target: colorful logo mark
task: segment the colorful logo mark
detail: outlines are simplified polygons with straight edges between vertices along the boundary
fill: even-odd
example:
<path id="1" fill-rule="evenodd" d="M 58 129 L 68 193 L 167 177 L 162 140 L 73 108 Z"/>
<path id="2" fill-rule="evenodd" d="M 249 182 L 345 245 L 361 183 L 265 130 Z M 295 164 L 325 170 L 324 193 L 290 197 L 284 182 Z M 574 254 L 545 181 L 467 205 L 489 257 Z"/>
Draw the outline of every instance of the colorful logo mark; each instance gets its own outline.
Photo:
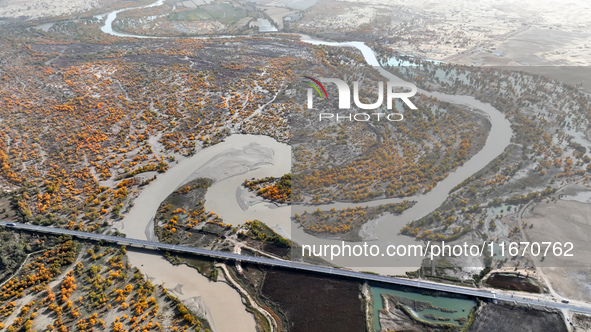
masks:
<path id="1" fill-rule="evenodd" d="M 323 85 L 317 80 L 313 78 L 308 76 L 303 76 L 306 78 L 314 82 L 316 84 L 315 86 L 312 82 L 306 81 L 303 82 L 306 83 L 312 87 L 317 91 L 319 96 L 322 98 L 323 96 L 318 87 L 320 87 L 324 93 L 324 95 L 327 100 L 329 99 L 327 95 L 327 93 Z"/>

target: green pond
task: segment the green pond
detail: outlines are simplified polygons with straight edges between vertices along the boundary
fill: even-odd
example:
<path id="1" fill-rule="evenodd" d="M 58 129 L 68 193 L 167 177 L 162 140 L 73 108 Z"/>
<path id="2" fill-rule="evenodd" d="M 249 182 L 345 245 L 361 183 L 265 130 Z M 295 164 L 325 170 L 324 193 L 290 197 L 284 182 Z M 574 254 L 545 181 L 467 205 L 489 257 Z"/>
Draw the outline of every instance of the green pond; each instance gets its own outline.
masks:
<path id="1" fill-rule="evenodd" d="M 379 331 L 382 329 L 379 322 L 379 310 L 384 308 L 381 294 L 389 294 L 414 300 L 429 302 L 434 306 L 451 310 L 455 310 L 455 312 L 445 312 L 435 309 L 426 309 L 421 311 L 415 312 L 412 308 L 408 308 L 414 315 L 423 320 L 435 323 L 450 323 L 459 326 L 459 323 L 453 319 L 463 317 L 467 320 L 472 308 L 476 306 L 476 302 L 471 300 L 459 299 L 455 298 L 430 296 L 412 292 L 407 292 L 385 288 L 377 287 L 370 287 L 373 303 L 374 330 Z M 444 322 L 425 317 L 425 315 L 430 316 L 429 314 L 439 317 L 447 317 L 451 320 Z"/>

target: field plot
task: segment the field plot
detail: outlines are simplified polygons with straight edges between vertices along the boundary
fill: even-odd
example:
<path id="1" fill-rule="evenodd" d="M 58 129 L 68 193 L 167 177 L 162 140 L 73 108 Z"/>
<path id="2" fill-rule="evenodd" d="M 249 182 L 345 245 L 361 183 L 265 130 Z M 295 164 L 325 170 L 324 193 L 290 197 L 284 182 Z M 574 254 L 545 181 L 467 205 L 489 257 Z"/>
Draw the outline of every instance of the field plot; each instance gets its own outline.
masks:
<path id="1" fill-rule="evenodd" d="M 248 34 L 257 32 L 253 25 L 257 20 L 265 17 L 264 12 L 251 2 L 241 4 L 237 2 L 207 1 L 207 3 L 197 3 L 189 1 L 174 3 L 168 3 L 154 7 L 133 9 L 119 13 L 113 25 L 117 30 L 141 35 L 174 36 L 206 35 L 215 34 Z"/>
<path id="2" fill-rule="evenodd" d="M 547 331 L 564 332 L 568 331 L 561 313 L 557 312 L 549 312 L 528 308 L 503 305 L 496 305 L 484 304 L 479 312 L 478 317 L 473 325 L 469 329 L 470 332 L 486 332 L 519 331 L 529 332 L 540 331 Z"/>
<path id="3" fill-rule="evenodd" d="M 172 20 L 186 20 L 190 21 L 197 20 L 218 20 L 225 24 L 232 24 L 247 16 L 247 11 L 241 8 L 237 8 L 227 3 L 223 3 L 218 5 L 211 5 L 201 6 L 196 9 L 172 14 L 169 19 Z"/>
<path id="4" fill-rule="evenodd" d="M 284 312 L 290 324 L 290 332 L 319 331 L 363 331 L 365 324 L 363 316 L 362 303 L 360 299 L 360 287 L 358 283 L 277 270 L 267 272 L 262 290 L 263 295 L 279 305 L 280 309 Z"/>

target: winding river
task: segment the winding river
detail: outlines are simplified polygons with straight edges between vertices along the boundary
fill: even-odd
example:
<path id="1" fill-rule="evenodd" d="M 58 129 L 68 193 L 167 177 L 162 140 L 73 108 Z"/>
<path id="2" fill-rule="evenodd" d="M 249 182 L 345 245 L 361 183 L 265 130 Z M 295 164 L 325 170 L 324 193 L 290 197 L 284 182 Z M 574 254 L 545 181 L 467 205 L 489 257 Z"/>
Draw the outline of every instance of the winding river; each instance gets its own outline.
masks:
<path id="1" fill-rule="evenodd" d="M 164 0 L 159 0 L 151 4 L 145 6 L 126 8 L 120 9 L 109 13 L 106 18 L 105 23 L 101 28 L 101 31 L 108 34 L 119 37 L 123 37 L 146 38 L 159 38 L 157 37 L 136 35 L 124 33 L 117 32 L 112 29 L 112 24 L 116 18 L 118 13 L 129 10 L 154 7 L 159 6 L 164 4 Z M 101 15 L 98 16 L 101 17 Z"/>
<path id="2" fill-rule="evenodd" d="M 275 206 L 269 203 L 258 203 L 241 190 L 241 183 L 246 178 L 258 178 L 268 176 L 280 176 L 291 171 L 291 147 L 266 136 L 242 135 L 234 134 L 223 142 L 202 150 L 193 156 L 183 160 L 155 180 L 143 190 L 122 222 L 121 230 L 129 237 L 141 239 L 152 239 L 153 218 L 160 203 L 179 186 L 197 177 L 209 177 L 216 180 L 206 195 L 205 209 L 218 213 L 226 223 L 240 224 L 247 220 L 257 219 L 263 221 L 280 233 L 298 243 L 311 245 L 340 244 L 340 240 L 321 239 L 305 233 L 291 221 L 292 208 L 301 210 L 306 207 Z M 399 230 L 408 223 L 432 212 L 444 202 L 452 188 L 485 166 L 503 152 L 508 145 L 513 134 L 509 122 L 499 110 L 470 96 L 442 94 L 419 89 L 419 93 L 445 101 L 472 107 L 486 114 L 491 124 L 491 129 L 485 145 L 475 156 L 449 175 L 428 193 L 406 198 L 418 202 L 399 216 L 384 216 L 365 225 L 362 236 L 383 249 L 390 244 L 417 244 L 413 238 L 400 235 Z M 216 331 L 255 331 L 254 320 L 245 310 L 236 291 L 224 283 L 212 283 L 190 268 L 173 266 L 164 260 L 148 254 L 128 252 L 131 262 L 151 277 L 163 281 L 171 289 L 178 284 L 183 285 L 182 294 L 177 293 L 182 300 L 192 300 L 205 302 L 209 318 L 213 320 Z M 354 269 L 394 275 L 417 269 L 421 262 L 421 257 L 396 258 L 371 260 L 365 257 L 334 259 L 334 264 Z M 356 48 L 362 53 L 368 65 L 375 66 L 387 80 L 396 81 L 401 80 L 381 67 L 373 50 L 361 42 L 326 42 L 302 35 L 302 41 L 315 45 Z M 112 24 L 117 14 L 128 9 L 120 9 L 108 14 L 102 31 L 113 36 L 144 38 L 163 38 L 130 34 L 113 31 Z M 337 203 L 311 207 L 325 209 L 384 204 L 402 201 L 394 198 L 357 204 Z M 160 0 L 146 7 L 160 6 L 164 0 Z"/>

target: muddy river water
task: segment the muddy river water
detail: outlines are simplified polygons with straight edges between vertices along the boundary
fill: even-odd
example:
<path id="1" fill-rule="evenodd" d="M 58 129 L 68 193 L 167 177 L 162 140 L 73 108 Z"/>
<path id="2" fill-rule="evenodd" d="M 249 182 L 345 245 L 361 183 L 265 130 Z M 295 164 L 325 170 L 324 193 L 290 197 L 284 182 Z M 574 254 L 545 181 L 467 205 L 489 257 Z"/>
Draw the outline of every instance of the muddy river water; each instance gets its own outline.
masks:
<path id="1" fill-rule="evenodd" d="M 259 178 L 269 176 L 280 176 L 291 171 L 291 147 L 266 136 L 244 135 L 233 134 L 220 143 L 202 150 L 191 157 L 181 161 L 146 187 L 134 201 L 134 205 L 123 220 L 121 229 L 128 237 L 153 240 L 153 218 L 160 203 L 179 186 L 197 177 L 208 177 L 216 180 L 206 195 L 205 210 L 214 211 L 228 223 L 236 225 L 256 218 L 266 223 L 279 233 L 301 244 L 340 244 L 341 241 L 317 238 L 304 232 L 291 222 L 292 207 L 263 203 L 250 199 L 240 187 L 245 178 Z M 485 166 L 500 154 L 509 145 L 512 134 L 509 122 L 500 111 L 469 96 L 453 95 L 424 91 L 419 89 L 419 93 L 456 104 L 467 105 L 485 114 L 490 121 L 491 129 L 485 145 L 475 156 L 449 175 L 428 193 L 406 198 L 418 202 L 399 216 L 384 216 L 366 227 L 365 231 L 367 239 L 380 246 L 391 244 L 416 244 L 415 240 L 399 234 L 399 230 L 409 222 L 430 213 L 444 202 L 452 188 Z M 209 281 L 195 270 L 184 266 L 174 266 L 158 256 L 128 251 L 131 262 L 150 277 L 162 282 L 169 288 L 178 288 L 176 293 L 183 301 L 192 301 L 212 321 L 216 331 L 255 331 L 254 317 L 246 311 L 237 292 L 226 283 Z M 421 261 L 421 257 L 403 260 L 393 260 L 386 266 L 372 266 L 361 260 L 337 259 L 332 263 L 356 269 L 394 275 L 417 269 Z M 397 77 L 380 67 L 374 51 L 362 42 L 328 42 L 302 36 L 302 41 L 312 44 L 340 47 L 352 47 L 361 51 L 368 65 L 376 66 L 380 72 L 387 80 L 400 81 Z M 402 200 L 393 198 L 357 204 L 339 203 L 311 207 L 307 209 L 326 209 L 400 202 Z M 112 23 L 121 9 L 109 13 L 102 31 L 115 36 L 126 37 L 153 38 L 113 31 Z M 162 5 L 162 0 L 148 6 Z"/>

